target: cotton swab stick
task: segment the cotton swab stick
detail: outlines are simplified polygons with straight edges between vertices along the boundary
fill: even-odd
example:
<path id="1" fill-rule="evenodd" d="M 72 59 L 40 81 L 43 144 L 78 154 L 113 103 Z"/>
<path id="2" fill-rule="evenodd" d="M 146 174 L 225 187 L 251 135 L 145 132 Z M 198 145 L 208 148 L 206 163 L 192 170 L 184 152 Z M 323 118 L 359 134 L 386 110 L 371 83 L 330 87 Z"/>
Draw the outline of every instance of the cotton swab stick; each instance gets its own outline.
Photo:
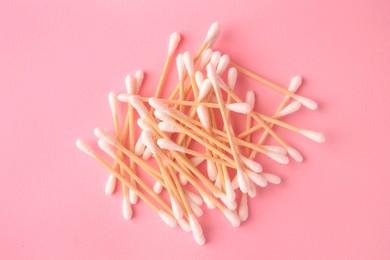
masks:
<path id="1" fill-rule="evenodd" d="M 314 110 L 318 109 L 318 104 L 314 101 L 308 98 L 300 96 L 285 89 L 277 85 L 250 71 L 234 63 L 230 62 L 230 65 L 234 66 L 238 71 L 242 73 L 271 88 L 279 92 L 289 96 L 294 99 L 301 103 L 301 104 L 309 109 Z"/>
<path id="2" fill-rule="evenodd" d="M 183 58 L 182 54 L 178 54 L 176 60 L 177 67 L 179 82 L 180 89 L 179 94 L 179 100 L 182 101 L 184 100 L 184 90 L 185 72 L 185 67 Z M 183 111 L 183 105 L 180 105 L 180 111 Z"/>
<path id="3" fill-rule="evenodd" d="M 176 220 L 172 216 L 173 213 L 169 206 L 166 205 L 164 201 L 160 200 L 161 204 L 160 204 L 166 211 L 162 210 L 152 202 L 141 192 L 136 188 L 120 174 L 108 164 L 90 147 L 85 143 L 81 140 L 79 138 L 76 142 L 77 147 L 82 151 L 93 158 L 99 163 L 113 174 L 114 174 L 116 178 L 126 185 L 129 189 L 133 189 L 135 193 L 159 215 L 167 225 L 174 228 L 177 224 Z"/>

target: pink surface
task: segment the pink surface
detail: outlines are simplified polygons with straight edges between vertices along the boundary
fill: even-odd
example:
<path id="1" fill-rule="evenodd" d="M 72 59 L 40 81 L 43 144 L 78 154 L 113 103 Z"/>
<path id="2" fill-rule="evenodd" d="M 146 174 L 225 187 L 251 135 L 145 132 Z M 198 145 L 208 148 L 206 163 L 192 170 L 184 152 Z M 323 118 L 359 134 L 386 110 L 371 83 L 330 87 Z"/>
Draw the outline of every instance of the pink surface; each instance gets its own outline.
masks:
<path id="1" fill-rule="evenodd" d="M 387 150 L 389 144 L 388 103 L 390 80 L 390 27 L 389 1 L 220 1 L 160 1 L 78 1 L 1 1 L 0 6 L 0 135 L 2 139 L 0 149 L 0 259 L 186 259 L 390 259 L 390 167 Z M 208 211 L 201 220 L 208 242 L 204 247 L 197 246 L 190 235 L 178 229 L 171 230 L 144 204 L 137 205 L 132 222 L 124 221 L 121 214 L 121 197 L 117 194 L 110 198 L 104 195 L 104 185 L 108 176 L 102 167 L 76 149 L 74 140 L 79 137 L 92 141 L 92 129 L 96 126 L 112 127 L 106 94 L 111 90 L 122 91 L 126 74 L 142 67 L 148 74 L 145 93 L 152 92 L 163 64 L 170 32 L 179 31 L 185 36 L 181 50 L 196 50 L 211 22 L 221 21 L 222 35 L 216 47 L 230 54 L 233 60 L 286 87 L 292 75 L 301 74 L 305 79 L 300 93 L 318 100 L 321 108 L 315 112 L 304 110 L 288 120 L 302 127 L 324 131 L 328 142 L 319 145 L 296 135 L 289 135 L 288 140 L 301 150 L 307 160 L 302 164 L 293 163 L 288 166 L 268 165 L 268 170 L 280 174 L 284 181 L 282 185 L 265 189 L 250 203 L 250 219 L 239 228 L 233 229 L 217 211 Z M 263 87 L 258 87 L 258 96 L 272 94 Z"/>

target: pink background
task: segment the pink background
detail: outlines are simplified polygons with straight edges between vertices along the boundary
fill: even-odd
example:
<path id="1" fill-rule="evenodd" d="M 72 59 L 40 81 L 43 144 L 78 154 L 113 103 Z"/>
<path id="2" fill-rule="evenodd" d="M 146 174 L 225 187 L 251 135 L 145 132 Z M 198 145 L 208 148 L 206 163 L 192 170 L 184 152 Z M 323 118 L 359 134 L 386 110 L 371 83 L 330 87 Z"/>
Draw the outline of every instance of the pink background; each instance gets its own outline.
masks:
<path id="1" fill-rule="evenodd" d="M 389 144 L 388 99 L 390 95 L 390 1 L 267 1 L 263 0 L 239 1 L 40 1 L 0 0 L 0 7 L 0 155 L 0 259 L 9 259 L 222 259 L 390 259 L 390 165 L 387 151 Z M 167 42 L 171 32 L 180 31 L 184 38 L 181 50 L 195 51 L 212 21 L 220 21 L 223 31 L 215 48 L 230 54 L 233 60 L 286 87 L 291 77 L 299 73 L 305 80 L 299 93 L 319 101 L 320 109 L 315 112 L 304 110 L 287 120 L 299 126 L 324 131 L 328 142 L 320 145 L 293 134 L 286 138 L 306 156 L 303 164 L 292 163 L 287 166 L 266 163 L 267 170 L 282 175 L 283 185 L 265 188 L 250 204 L 250 219 L 239 228 L 233 229 L 217 211 L 207 211 L 201 219 L 208 242 L 204 247 L 197 246 L 190 234 L 167 228 L 145 204 L 137 204 L 133 221 L 126 223 L 121 214 L 121 196 L 106 197 L 103 192 L 107 174 L 102 167 L 76 149 L 74 140 L 80 136 L 89 142 L 93 141 L 92 129 L 96 126 L 113 128 L 106 95 L 111 90 L 124 91 L 124 75 L 142 67 L 148 74 L 143 93 L 152 93 L 165 59 Z M 259 99 L 268 94 L 280 101 L 280 95 L 257 86 Z M 268 104 L 258 103 L 259 110 Z M 251 82 L 242 78 L 243 83 Z"/>

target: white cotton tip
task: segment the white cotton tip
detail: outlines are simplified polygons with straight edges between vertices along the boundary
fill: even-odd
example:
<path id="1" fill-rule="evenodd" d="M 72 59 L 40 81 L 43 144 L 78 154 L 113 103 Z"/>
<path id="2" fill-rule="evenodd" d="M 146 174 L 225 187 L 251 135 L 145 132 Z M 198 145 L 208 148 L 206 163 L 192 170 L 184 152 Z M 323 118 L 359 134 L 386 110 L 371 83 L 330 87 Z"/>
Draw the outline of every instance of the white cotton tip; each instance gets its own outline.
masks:
<path id="1" fill-rule="evenodd" d="M 183 185 L 184 186 L 185 185 L 189 182 L 188 181 L 185 175 L 184 175 L 180 173 L 179 174 L 179 180 L 182 186 Z"/>
<path id="2" fill-rule="evenodd" d="M 191 229 L 194 234 L 203 234 L 203 232 L 202 228 L 197 220 L 194 215 L 190 214 L 188 216 L 190 227 L 191 225 Z"/>
<path id="3" fill-rule="evenodd" d="M 318 143 L 322 143 L 325 142 L 325 138 L 324 134 L 317 132 L 309 130 L 300 130 L 299 133 L 308 138 Z"/>
<path id="4" fill-rule="evenodd" d="M 159 194 L 160 194 L 163 188 L 162 184 L 160 182 L 156 181 L 153 186 L 153 189 L 154 193 Z"/>
<path id="5" fill-rule="evenodd" d="M 172 197 L 171 198 L 171 204 L 173 213 L 175 218 L 178 219 L 179 219 L 183 217 L 183 211 L 179 203 L 176 198 Z"/>
<path id="6" fill-rule="evenodd" d="M 154 156 L 157 152 L 157 147 L 155 143 L 151 134 L 145 131 L 142 131 L 140 138 L 142 142 L 143 142 L 145 146 L 149 148 Z"/>
<path id="7" fill-rule="evenodd" d="M 162 210 L 161 210 L 159 211 L 158 212 L 158 213 L 161 218 L 169 227 L 173 228 L 177 226 L 177 222 L 175 218 L 166 212 Z"/>
<path id="8" fill-rule="evenodd" d="M 186 52 L 183 54 L 183 58 L 184 64 L 189 75 L 192 76 L 193 76 L 195 72 L 194 69 L 194 62 L 192 57 L 190 53 L 189 52 Z"/>
<path id="9" fill-rule="evenodd" d="M 184 147 L 177 144 L 171 140 L 165 138 L 161 138 L 157 140 L 157 144 L 161 149 L 172 150 L 184 153 L 186 149 Z"/>
<path id="10" fill-rule="evenodd" d="M 199 118 L 199 119 L 202 124 L 204 128 L 209 129 L 211 126 L 210 118 L 208 109 L 204 106 L 203 105 L 199 105 L 197 108 L 197 114 Z"/>
<path id="11" fill-rule="evenodd" d="M 200 60 L 200 68 L 202 68 L 208 64 L 210 60 L 213 53 L 213 52 L 210 48 L 206 49 L 201 55 Z"/>
<path id="12" fill-rule="evenodd" d="M 266 155 L 275 161 L 281 164 L 288 164 L 289 162 L 289 161 L 288 157 L 282 154 L 278 153 L 271 152 L 267 152 Z"/>
<path id="13" fill-rule="evenodd" d="M 185 193 L 191 202 L 192 202 L 198 205 L 199 206 L 201 206 L 203 204 L 203 200 L 201 196 L 199 196 L 196 194 L 190 191 L 186 190 Z"/>
<path id="14" fill-rule="evenodd" d="M 261 173 L 261 174 L 267 181 L 268 182 L 272 184 L 275 184 L 276 185 L 281 183 L 281 178 L 278 176 L 274 174 L 268 173 Z"/>
<path id="15" fill-rule="evenodd" d="M 302 162 L 303 161 L 303 157 L 297 150 L 290 146 L 286 149 L 288 154 L 296 161 L 298 162 Z"/>
<path id="16" fill-rule="evenodd" d="M 159 129 L 164 132 L 173 133 L 181 132 L 179 128 L 175 125 L 170 122 L 160 122 L 158 125 Z"/>
<path id="17" fill-rule="evenodd" d="M 185 73 L 186 69 L 185 68 L 183 57 L 183 55 L 182 54 L 178 54 L 176 60 L 176 64 L 178 73 L 179 81 L 184 81 Z"/>
<path id="18" fill-rule="evenodd" d="M 198 88 L 199 90 L 204 80 L 204 77 L 202 72 L 200 71 L 196 71 L 195 74 L 195 80 Z"/>
<path id="19" fill-rule="evenodd" d="M 176 50 L 181 39 L 180 34 L 176 32 L 175 32 L 171 34 L 170 38 L 168 51 L 168 55 L 173 55 Z"/>
<path id="20" fill-rule="evenodd" d="M 108 94 L 108 98 L 111 111 L 114 116 L 117 115 L 118 104 L 117 103 L 117 98 L 114 92 L 111 92 Z"/>
<path id="21" fill-rule="evenodd" d="M 226 109 L 237 113 L 244 114 L 250 114 L 248 113 L 252 112 L 253 107 L 246 103 L 229 103 L 231 104 L 226 104 Z"/>
<path id="22" fill-rule="evenodd" d="M 177 221 L 181 229 L 186 232 L 191 232 L 191 230 L 192 232 L 191 227 L 186 219 L 182 218 L 180 219 L 177 220 Z"/>
<path id="23" fill-rule="evenodd" d="M 127 75 L 125 79 L 125 82 L 127 94 L 131 95 L 135 95 L 137 92 L 137 81 L 135 77 L 136 76 L 131 75 Z"/>
<path id="24" fill-rule="evenodd" d="M 202 193 L 200 193 L 201 197 L 202 197 L 204 202 L 206 205 L 208 209 L 213 209 L 215 208 L 215 204 L 205 195 Z"/>
<path id="25" fill-rule="evenodd" d="M 247 196 L 246 194 L 242 194 L 241 200 L 238 212 L 240 220 L 242 221 L 246 221 L 248 218 L 248 201 Z"/>
<path id="26" fill-rule="evenodd" d="M 233 189 L 236 190 L 239 188 L 238 182 L 238 178 L 236 174 L 231 181 Z"/>
<path id="27" fill-rule="evenodd" d="M 243 193 L 247 193 L 249 188 L 249 183 L 242 169 L 237 169 L 237 173 L 238 183 L 240 189 Z"/>
<path id="28" fill-rule="evenodd" d="M 224 204 L 225 204 L 227 208 L 231 210 L 235 210 L 237 208 L 237 204 L 235 200 L 231 200 L 224 194 L 219 194 L 219 196 L 218 196 Z"/>
<path id="29" fill-rule="evenodd" d="M 138 196 L 134 191 L 130 189 L 129 192 L 129 198 L 130 202 L 132 205 L 136 204 L 138 200 Z"/>
<path id="30" fill-rule="evenodd" d="M 203 245 L 204 245 L 206 240 L 205 239 L 203 232 L 202 234 L 193 234 L 193 236 L 197 244 L 202 246 Z"/>
<path id="31" fill-rule="evenodd" d="M 256 195 L 256 188 L 254 184 L 252 183 L 254 182 L 249 182 L 249 188 L 248 195 L 250 198 L 254 198 Z"/>
<path id="32" fill-rule="evenodd" d="M 132 215 L 132 210 L 131 205 L 127 196 L 124 196 L 123 198 L 122 211 L 124 219 L 128 220 L 131 219 Z"/>
<path id="33" fill-rule="evenodd" d="M 253 91 L 248 91 L 246 95 L 246 102 L 252 109 L 252 111 L 255 104 L 255 95 Z"/>
<path id="34" fill-rule="evenodd" d="M 153 154 L 152 150 L 148 147 L 146 147 L 142 155 L 142 159 L 145 160 L 145 161 L 150 159 L 150 158 Z"/>
<path id="35" fill-rule="evenodd" d="M 293 101 L 295 102 L 292 102 L 281 110 L 279 113 L 279 117 L 283 117 L 287 115 L 291 114 L 299 110 L 301 106 L 301 103 L 297 101 Z"/>
<path id="36" fill-rule="evenodd" d="M 77 139 L 76 141 L 76 145 L 78 148 L 79 149 L 83 152 L 92 157 L 95 157 L 96 156 L 96 152 L 89 146 L 83 141 L 81 139 Z"/>
<path id="37" fill-rule="evenodd" d="M 216 68 L 221 58 L 221 53 L 218 51 L 214 51 L 212 55 L 210 60 L 210 64 L 214 65 Z"/>
<path id="38" fill-rule="evenodd" d="M 104 140 L 99 139 L 98 141 L 98 145 L 100 148 L 102 150 L 111 157 L 114 158 L 116 158 L 116 155 L 114 151 L 110 145 L 103 141 Z"/>
<path id="39" fill-rule="evenodd" d="M 207 163 L 207 171 L 208 177 L 211 181 L 215 181 L 217 176 L 217 171 L 216 166 L 213 161 L 208 160 L 206 161 Z"/>
<path id="40" fill-rule="evenodd" d="M 222 74 L 226 69 L 228 66 L 230 62 L 230 57 L 226 54 L 222 56 L 219 61 L 217 67 L 217 72 L 218 74 Z"/>
<path id="41" fill-rule="evenodd" d="M 289 91 L 293 93 L 295 93 L 302 83 L 302 78 L 299 76 L 294 76 L 291 80 L 289 85 L 288 90 Z"/>
<path id="42" fill-rule="evenodd" d="M 225 216 L 229 221 L 232 225 L 233 227 L 237 227 L 240 226 L 241 221 L 236 211 L 232 210 L 226 210 L 226 209 L 222 211 Z"/>
<path id="43" fill-rule="evenodd" d="M 203 215 L 203 212 L 201 208 L 196 204 L 190 201 L 189 203 L 192 211 L 195 215 L 195 216 L 199 217 Z"/>
<path id="44" fill-rule="evenodd" d="M 266 187 L 268 183 L 267 182 L 267 181 L 261 174 L 253 172 L 254 171 L 247 171 L 248 176 L 250 180 L 260 187 Z"/>
<path id="45" fill-rule="evenodd" d="M 242 155 L 240 155 L 240 157 L 243 163 L 252 171 L 259 173 L 263 170 L 262 166 L 257 162 L 246 157 Z"/>
<path id="46" fill-rule="evenodd" d="M 122 93 L 118 95 L 117 98 L 120 102 L 125 102 L 129 103 L 130 97 L 131 95 L 124 93 Z"/>
<path id="47" fill-rule="evenodd" d="M 219 35 L 220 29 L 220 24 L 217 22 L 213 22 L 215 23 L 212 23 L 209 29 L 205 39 L 205 42 L 209 44 L 208 45 L 210 48 L 215 42 Z"/>
<path id="48" fill-rule="evenodd" d="M 144 131 L 151 133 L 152 135 L 156 135 L 156 133 L 153 128 L 150 127 L 147 121 L 143 118 L 138 118 L 137 121 L 137 125 Z"/>
<path id="49" fill-rule="evenodd" d="M 227 198 L 228 199 L 231 201 L 235 201 L 236 195 L 233 188 L 232 183 L 229 178 L 225 178 L 225 190 Z"/>
<path id="50" fill-rule="evenodd" d="M 144 117 L 148 115 L 148 110 L 140 99 L 136 96 L 133 95 L 129 97 L 129 101 L 130 103 L 133 107 L 138 113 L 140 117 Z"/>
<path id="51" fill-rule="evenodd" d="M 140 138 L 139 138 L 136 143 L 134 149 L 134 153 L 138 156 L 140 156 L 143 152 L 145 148 L 145 146 L 142 142 Z"/>
<path id="52" fill-rule="evenodd" d="M 108 195 L 112 195 L 114 193 L 116 184 L 116 177 L 112 174 L 111 173 L 107 181 L 105 188 L 105 194 Z"/>
<path id="53" fill-rule="evenodd" d="M 190 160 L 195 167 L 199 166 L 205 159 L 201 157 L 192 157 L 191 160 Z"/>
<path id="54" fill-rule="evenodd" d="M 137 88 L 135 93 L 139 93 L 138 92 L 143 82 L 145 74 L 144 73 L 142 70 L 138 70 L 135 72 L 136 84 Z"/>
<path id="55" fill-rule="evenodd" d="M 235 85 L 236 85 L 237 77 L 237 69 L 233 67 L 229 69 L 227 79 L 227 85 L 228 85 L 230 89 L 234 89 Z"/>
<path id="56" fill-rule="evenodd" d="M 285 150 L 284 148 L 280 146 L 265 145 L 262 147 L 268 151 L 275 153 L 277 153 L 285 155 L 287 154 L 286 148 Z"/>
<path id="57" fill-rule="evenodd" d="M 318 104 L 315 101 L 305 97 L 299 96 L 295 98 L 296 100 L 302 104 L 302 105 L 311 110 L 316 110 L 318 108 Z"/>
<path id="58" fill-rule="evenodd" d="M 209 93 L 212 86 L 210 79 L 209 80 L 208 78 L 203 81 L 201 87 L 200 85 L 198 100 L 200 101 L 204 99 L 208 94 Z"/>
<path id="59" fill-rule="evenodd" d="M 102 128 L 98 127 L 97 126 L 94 130 L 94 134 L 97 138 L 101 139 L 105 142 L 111 145 L 113 145 L 117 142 L 113 136 L 108 133 L 108 131 Z"/>
<path id="60" fill-rule="evenodd" d="M 149 101 L 150 106 L 157 110 L 159 110 L 165 113 L 169 113 L 170 111 L 168 107 L 156 98 L 149 98 L 148 103 Z"/>
<path id="61" fill-rule="evenodd" d="M 158 119 L 162 121 L 169 122 L 174 122 L 174 120 L 168 115 L 162 111 L 160 110 L 155 110 L 154 112 L 154 116 Z"/>

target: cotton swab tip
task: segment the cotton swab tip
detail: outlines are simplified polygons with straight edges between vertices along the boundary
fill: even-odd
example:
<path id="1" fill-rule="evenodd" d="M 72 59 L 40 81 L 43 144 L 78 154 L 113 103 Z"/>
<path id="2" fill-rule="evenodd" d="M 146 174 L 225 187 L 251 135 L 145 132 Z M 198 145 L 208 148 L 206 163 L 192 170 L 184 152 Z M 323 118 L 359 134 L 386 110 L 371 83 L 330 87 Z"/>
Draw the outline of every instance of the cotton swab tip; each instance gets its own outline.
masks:
<path id="1" fill-rule="evenodd" d="M 248 182 L 246 177 L 242 169 L 237 169 L 237 173 L 238 183 L 240 189 L 243 193 L 247 193 L 249 189 Z"/>
<path id="2" fill-rule="evenodd" d="M 131 95 L 135 95 L 137 91 L 137 81 L 135 76 L 131 75 L 127 75 L 125 79 L 125 82 L 127 93 Z"/>
<path id="3" fill-rule="evenodd" d="M 169 116 L 167 114 L 160 110 L 155 110 L 154 112 L 154 116 L 158 119 L 164 122 L 174 122 L 174 120 Z"/>
<path id="4" fill-rule="evenodd" d="M 206 78 L 208 79 L 205 79 L 202 83 L 200 87 L 198 99 L 199 100 L 201 101 L 202 100 L 207 96 L 212 86 L 210 79 Z"/>
<path id="5" fill-rule="evenodd" d="M 138 156 L 140 156 L 143 152 L 145 148 L 145 146 L 142 142 L 140 138 L 139 138 L 136 143 L 134 149 L 134 153 Z"/>
<path id="6" fill-rule="evenodd" d="M 162 210 L 160 210 L 159 209 L 158 214 L 161 218 L 169 227 L 173 228 L 177 226 L 177 222 L 176 219 L 166 212 Z"/>
<path id="7" fill-rule="evenodd" d="M 221 58 L 221 52 L 217 51 L 214 51 L 212 55 L 210 60 L 210 64 L 214 65 L 216 68 Z"/>
<path id="8" fill-rule="evenodd" d="M 255 95 L 253 91 L 248 91 L 246 95 L 246 102 L 252 109 L 252 111 L 255 104 Z"/>
<path id="9" fill-rule="evenodd" d="M 162 184 L 159 182 L 157 180 L 153 186 L 153 190 L 156 194 L 160 194 L 163 188 Z"/>
<path id="10" fill-rule="evenodd" d="M 298 162 L 302 162 L 303 161 L 303 157 L 297 150 L 290 146 L 286 149 L 288 154 L 296 161 Z"/>
<path id="11" fill-rule="evenodd" d="M 280 146 L 264 145 L 263 148 L 271 152 L 277 153 L 281 154 L 286 155 L 287 153 L 286 149 Z"/>
<path id="12" fill-rule="evenodd" d="M 266 154 L 266 155 L 275 161 L 281 164 L 288 164 L 289 162 L 289 161 L 288 157 L 282 154 L 268 151 Z"/>
<path id="13" fill-rule="evenodd" d="M 214 44 L 219 34 L 220 30 L 220 24 L 217 22 L 213 22 L 215 23 L 212 23 L 208 31 L 206 36 L 205 41 L 208 45 L 210 47 Z"/>
<path id="14" fill-rule="evenodd" d="M 205 238 L 203 234 L 193 234 L 195 240 L 197 244 L 202 246 L 203 245 L 205 244 Z"/>
<path id="15" fill-rule="evenodd" d="M 116 158 L 115 152 L 113 150 L 110 145 L 103 141 L 104 140 L 99 139 L 98 142 L 98 146 L 106 153 L 111 157 L 114 158 Z"/>
<path id="16" fill-rule="evenodd" d="M 195 74 L 195 81 L 197 85 L 197 86 L 199 90 L 204 80 L 204 77 L 201 71 L 196 71 Z"/>
<path id="17" fill-rule="evenodd" d="M 187 232 L 191 232 L 191 228 L 189 224 L 186 219 L 182 218 L 178 219 L 177 221 L 179 225 L 182 229 L 183 231 Z"/>
<path id="18" fill-rule="evenodd" d="M 97 126 L 94 130 L 94 134 L 97 138 L 101 139 L 105 142 L 111 145 L 113 145 L 117 142 L 114 137 L 109 134 L 108 131 L 102 128 L 98 127 Z"/>
<path id="19" fill-rule="evenodd" d="M 115 175 L 111 174 L 110 175 L 107 181 L 105 188 L 105 194 L 108 195 L 112 195 L 115 189 L 116 181 L 116 179 Z"/>
<path id="20" fill-rule="evenodd" d="M 203 68 L 210 60 L 212 56 L 213 52 L 210 48 L 206 49 L 201 55 L 200 60 L 200 67 Z"/>
<path id="21" fill-rule="evenodd" d="M 227 85 L 228 85 L 230 89 L 234 89 L 235 86 L 237 81 L 237 69 L 235 67 L 231 67 L 228 71 L 227 81 Z"/>
<path id="22" fill-rule="evenodd" d="M 129 194 L 129 198 L 130 202 L 132 205 L 136 204 L 138 200 L 138 196 L 134 191 L 130 189 Z"/>
<path id="23" fill-rule="evenodd" d="M 145 75 L 144 71 L 140 70 L 137 70 L 135 73 L 136 82 L 137 90 L 136 88 L 136 92 L 137 94 L 143 82 Z"/>
<path id="24" fill-rule="evenodd" d="M 178 219 L 182 218 L 183 214 L 182 208 L 181 207 L 179 203 L 176 198 L 172 197 L 171 198 L 171 202 L 173 213 L 175 218 Z"/>
<path id="25" fill-rule="evenodd" d="M 117 114 L 117 106 L 118 108 L 117 102 L 117 98 L 114 92 L 110 92 L 108 95 L 108 98 L 111 111 L 114 116 L 118 115 Z"/>
<path id="26" fill-rule="evenodd" d="M 148 115 L 148 111 L 144 104 L 142 102 L 137 96 L 132 95 L 129 97 L 129 101 L 131 105 L 135 108 L 140 116 L 141 117 L 146 117 Z"/>
<path id="27" fill-rule="evenodd" d="M 151 133 L 152 135 L 156 135 L 156 133 L 153 128 L 150 127 L 147 122 L 144 118 L 138 118 L 137 120 L 137 124 L 140 128 L 141 129 L 144 131 Z"/>
<path id="28" fill-rule="evenodd" d="M 225 216 L 229 221 L 232 225 L 233 227 L 237 227 L 240 226 L 241 221 L 236 211 L 232 210 L 226 210 L 226 209 L 222 211 Z"/>
<path id="29" fill-rule="evenodd" d="M 81 139 L 77 139 L 76 141 L 76 145 L 78 148 L 79 149 L 83 152 L 92 157 L 96 157 L 96 154 L 94 150 L 88 145 L 83 141 Z"/>
<path id="30" fill-rule="evenodd" d="M 145 131 L 142 131 L 141 136 L 140 135 L 141 140 L 145 146 L 149 148 L 153 154 L 156 154 L 157 152 L 156 145 L 151 134 Z"/>
<path id="31" fill-rule="evenodd" d="M 168 139 L 162 138 L 161 138 L 157 140 L 157 145 L 162 149 L 171 150 L 180 152 L 184 153 L 185 152 L 185 148 Z"/>
<path id="32" fill-rule="evenodd" d="M 155 110 L 159 110 L 165 113 L 169 113 L 169 111 L 170 111 L 168 107 L 162 103 L 162 102 L 155 98 L 149 98 L 148 103 L 149 101 L 150 106 L 154 108 Z"/>
<path id="33" fill-rule="evenodd" d="M 191 229 L 193 233 L 194 234 L 203 234 L 202 228 L 197 220 L 194 215 L 190 214 L 188 216 L 190 227 L 191 225 Z"/>
<path id="34" fill-rule="evenodd" d="M 170 38 L 168 51 L 168 55 L 173 55 L 173 54 L 176 50 L 181 39 L 181 37 L 179 33 L 175 32 L 171 34 Z"/>
<path id="35" fill-rule="evenodd" d="M 230 62 L 230 57 L 226 54 L 222 56 L 219 61 L 217 67 L 217 72 L 218 74 L 222 74 L 226 69 Z"/>
<path id="36" fill-rule="evenodd" d="M 182 54 L 178 54 L 176 58 L 176 63 L 178 75 L 180 81 L 184 81 L 185 71 L 186 70 L 185 67 L 183 59 L 183 55 Z"/>
<path id="37" fill-rule="evenodd" d="M 215 181 L 217 176 L 217 170 L 215 165 L 214 162 L 210 161 L 211 160 L 207 160 L 207 170 L 208 176 L 211 181 Z"/>
<path id="38" fill-rule="evenodd" d="M 194 62 L 192 57 L 190 53 L 189 52 L 186 52 L 183 54 L 183 58 L 184 64 L 189 75 L 192 76 L 193 76 L 195 72 L 194 69 Z"/>
<path id="39" fill-rule="evenodd" d="M 307 130 L 300 130 L 300 134 L 301 134 L 306 137 L 318 143 L 322 143 L 325 142 L 325 138 L 324 134 L 318 132 Z"/>
<path id="40" fill-rule="evenodd" d="M 262 175 L 251 171 L 247 171 L 248 176 L 250 180 L 260 187 L 266 187 L 267 185 L 267 181 Z"/>
<path id="41" fill-rule="evenodd" d="M 123 200 L 122 211 L 124 219 L 128 220 L 131 219 L 132 215 L 132 209 L 129 201 L 127 197 L 124 197 Z"/>
<path id="42" fill-rule="evenodd" d="M 202 124 L 204 128 L 209 129 L 211 126 L 211 124 L 208 110 L 205 106 L 201 105 L 200 104 L 197 108 L 197 114 L 199 118 L 199 119 Z"/>
<path id="43" fill-rule="evenodd" d="M 174 133 L 181 132 L 179 128 L 170 122 L 160 122 L 159 124 L 158 122 L 158 127 L 161 131 L 169 133 Z"/>
<path id="44" fill-rule="evenodd" d="M 296 100 L 302 104 L 302 105 L 311 110 L 316 110 L 318 108 L 318 104 L 314 101 L 308 98 L 300 96 L 296 97 Z"/>
<path id="45" fill-rule="evenodd" d="M 226 109 L 237 113 L 244 114 L 248 114 L 252 112 L 252 108 L 249 104 L 245 103 L 229 103 L 231 104 L 226 104 Z"/>
<path id="46" fill-rule="evenodd" d="M 289 91 L 293 93 L 295 93 L 302 83 L 302 78 L 299 76 L 294 76 L 291 80 L 289 85 L 288 90 Z"/>
<path id="47" fill-rule="evenodd" d="M 293 101 L 295 102 L 292 102 L 284 108 L 279 112 L 279 117 L 283 117 L 287 115 L 291 114 L 299 110 L 301 106 L 301 103 L 297 101 Z"/>
<path id="48" fill-rule="evenodd" d="M 274 184 L 276 185 L 281 183 L 281 178 L 278 176 L 274 174 L 268 173 L 261 173 L 263 176 L 269 183 Z"/>
<path id="49" fill-rule="evenodd" d="M 239 217 L 241 221 L 246 221 L 248 218 L 248 208 L 247 195 L 242 194 L 239 210 Z"/>
<path id="50" fill-rule="evenodd" d="M 240 157 L 243 163 L 251 170 L 257 173 L 263 172 L 262 171 L 263 169 L 261 165 L 257 162 L 246 157 L 242 155 L 240 155 Z"/>

